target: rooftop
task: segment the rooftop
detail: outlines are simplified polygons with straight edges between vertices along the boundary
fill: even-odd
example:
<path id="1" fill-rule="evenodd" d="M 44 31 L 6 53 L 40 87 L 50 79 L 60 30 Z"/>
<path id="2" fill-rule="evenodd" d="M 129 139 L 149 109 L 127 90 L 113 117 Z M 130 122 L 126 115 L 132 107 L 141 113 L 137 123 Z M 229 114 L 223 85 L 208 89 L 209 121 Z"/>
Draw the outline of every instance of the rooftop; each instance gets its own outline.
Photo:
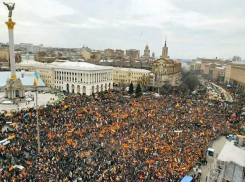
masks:
<path id="1" fill-rule="evenodd" d="M 55 68 L 60 69 L 58 68 L 66 69 L 81 70 L 103 70 L 112 69 L 112 67 L 105 66 L 101 66 L 85 62 L 67 62 L 60 64 L 55 67 Z"/>
<path id="2" fill-rule="evenodd" d="M 151 73 L 151 71 L 145 69 L 141 69 L 127 68 L 113 67 L 114 70 L 128 71 L 135 72 L 147 73 Z"/>
<path id="3" fill-rule="evenodd" d="M 16 66 L 42 66 L 46 64 L 39 62 L 31 60 L 27 60 L 25 61 L 24 61 L 20 63 L 16 63 Z"/>

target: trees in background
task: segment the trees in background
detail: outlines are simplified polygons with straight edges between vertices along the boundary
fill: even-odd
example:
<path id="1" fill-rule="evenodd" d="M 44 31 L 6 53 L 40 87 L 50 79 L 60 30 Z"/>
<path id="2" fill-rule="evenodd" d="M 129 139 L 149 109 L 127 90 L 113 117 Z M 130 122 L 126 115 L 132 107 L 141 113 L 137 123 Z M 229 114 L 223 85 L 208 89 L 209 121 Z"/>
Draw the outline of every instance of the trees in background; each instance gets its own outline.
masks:
<path id="1" fill-rule="evenodd" d="M 189 72 L 182 71 L 182 76 L 181 81 L 182 79 L 182 84 L 178 87 L 184 92 L 194 91 L 200 83 L 197 75 L 193 73 Z"/>
<path id="2" fill-rule="evenodd" d="M 136 97 L 140 97 L 142 95 L 142 91 L 141 88 L 140 83 L 138 83 L 136 88 L 135 93 Z"/>
<path id="3" fill-rule="evenodd" d="M 131 94 L 135 93 L 134 92 L 134 87 L 132 81 L 130 84 L 128 93 Z"/>

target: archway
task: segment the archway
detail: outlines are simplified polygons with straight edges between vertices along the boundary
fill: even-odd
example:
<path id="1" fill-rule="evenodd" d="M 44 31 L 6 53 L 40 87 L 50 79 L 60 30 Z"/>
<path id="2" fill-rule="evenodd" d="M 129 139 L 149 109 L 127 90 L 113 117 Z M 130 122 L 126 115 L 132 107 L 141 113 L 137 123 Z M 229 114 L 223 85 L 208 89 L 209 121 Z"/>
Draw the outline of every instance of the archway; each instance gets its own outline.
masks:
<path id="1" fill-rule="evenodd" d="M 107 83 L 105 83 L 105 90 L 107 90 Z"/>
<path id="2" fill-rule="evenodd" d="M 80 85 L 77 85 L 77 93 L 80 93 Z"/>
<path id="3" fill-rule="evenodd" d="M 111 83 L 109 83 L 109 89 L 111 89 Z"/>
<path id="4" fill-rule="evenodd" d="M 103 91 L 103 84 L 101 84 L 101 91 Z"/>
<path id="5" fill-rule="evenodd" d="M 16 90 L 15 92 L 15 96 L 18 97 L 19 97 L 19 90 Z"/>
<path id="6" fill-rule="evenodd" d="M 94 86 L 92 86 L 92 93 L 94 93 Z"/>
<path id="7" fill-rule="evenodd" d="M 83 94 L 86 94 L 86 86 L 83 86 Z"/>
<path id="8" fill-rule="evenodd" d="M 75 87 L 72 83 L 72 93 L 74 93 Z"/>
<path id="9" fill-rule="evenodd" d="M 96 92 L 99 92 L 99 85 L 97 85 L 96 88 Z"/>
<path id="10" fill-rule="evenodd" d="M 68 93 L 69 91 L 69 84 L 66 84 L 66 89 Z"/>

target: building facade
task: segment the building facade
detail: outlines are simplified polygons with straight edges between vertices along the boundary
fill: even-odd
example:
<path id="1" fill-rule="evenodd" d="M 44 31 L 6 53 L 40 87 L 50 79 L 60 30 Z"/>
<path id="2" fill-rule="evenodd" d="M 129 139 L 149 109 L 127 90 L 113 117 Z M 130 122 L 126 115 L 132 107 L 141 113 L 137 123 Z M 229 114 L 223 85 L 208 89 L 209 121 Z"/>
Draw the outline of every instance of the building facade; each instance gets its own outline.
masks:
<path id="1" fill-rule="evenodd" d="M 197 60 L 192 60 L 190 64 L 190 71 L 199 72 L 201 71 L 201 61 Z"/>
<path id="2" fill-rule="evenodd" d="M 65 90 L 71 93 L 79 93 L 89 95 L 93 93 L 111 89 L 113 88 L 113 67 L 100 66 L 84 62 L 71 62 L 67 60 L 57 60 L 52 63 L 44 63 L 33 61 L 27 61 L 20 63 L 16 65 L 17 70 L 36 71 L 39 75 L 44 83 L 45 83 L 47 87 L 55 88 L 61 90 Z"/>
<path id="3" fill-rule="evenodd" d="M 101 53 L 98 51 L 91 51 L 91 59 L 96 61 L 100 61 L 102 56 L 101 57 Z"/>
<path id="4" fill-rule="evenodd" d="M 54 88 L 55 88 L 55 76 L 54 67 L 65 62 L 64 60 L 56 60 L 55 62 L 51 63 L 44 63 L 29 60 L 16 64 L 16 69 L 19 70 L 31 71 L 35 71 L 38 73 L 40 77 L 47 87 Z"/>
<path id="5" fill-rule="evenodd" d="M 2 48 L 0 48 L 0 61 L 7 62 L 9 62 L 10 57 L 9 59 L 9 53 L 8 49 Z"/>
<path id="6" fill-rule="evenodd" d="M 123 59 L 124 57 L 124 51 L 119 49 L 115 50 L 115 51 L 112 49 L 105 49 L 104 52 L 104 59 L 108 60 L 115 59 Z"/>
<path id="7" fill-rule="evenodd" d="M 201 62 L 201 66 L 200 70 L 202 71 L 200 72 L 205 74 L 204 71 L 205 73 L 205 68 L 207 64 L 214 64 L 222 66 L 224 65 L 224 61 L 223 61 L 219 59 L 200 59 L 199 57 L 199 59 Z"/>
<path id="8" fill-rule="evenodd" d="M 105 59 L 114 59 L 114 50 L 112 49 L 105 49 L 104 51 L 104 55 Z"/>
<path id="9" fill-rule="evenodd" d="M 224 67 L 216 67 L 213 69 L 212 76 L 212 80 L 215 81 L 224 82 L 225 74 L 226 67 L 222 66 Z"/>
<path id="10" fill-rule="evenodd" d="M 139 69 L 127 68 L 114 67 L 113 76 L 113 83 L 118 85 L 125 84 L 127 85 L 131 83 L 135 84 L 139 83 L 144 86 L 147 86 L 149 81 L 149 76 L 151 72 L 151 71 L 143 69 Z"/>
<path id="11" fill-rule="evenodd" d="M 55 74 L 55 81 L 56 89 L 63 90 L 65 90 L 71 93 L 79 93 L 83 94 L 90 95 L 97 92 L 108 90 L 113 88 L 113 69 L 114 68 L 110 67 L 99 66 L 84 62 L 66 62 L 54 68 Z"/>
<path id="12" fill-rule="evenodd" d="M 91 53 L 90 52 L 86 50 L 82 50 L 80 53 L 82 57 L 86 60 L 90 59 L 91 57 Z"/>
<path id="13" fill-rule="evenodd" d="M 128 49 L 130 50 L 126 50 L 126 55 L 127 59 L 131 60 L 138 59 L 140 56 L 140 51 L 135 49 Z"/>
<path id="14" fill-rule="evenodd" d="M 243 63 L 230 63 L 226 65 L 225 78 L 225 82 L 234 84 L 235 85 L 243 89 L 244 91 L 245 89 L 245 64 Z"/>
<path id="15" fill-rule="evenodd" d="M 162 87 L 163 85 L 167 85 L 176 86 L 180 85 L 181 73 L 181 63 L 170 59 L 168 55 L 168 48 L 165 40 L 165 45 L 162 50 L 162 54 L 161 58 L 153 62 L 152 71 L 154 75 L 155 76 L 151 76 L 151 79 L 156 79 L 153 81 L 150 82 L 155 84 L 153 85 L 153 87 Z"/>

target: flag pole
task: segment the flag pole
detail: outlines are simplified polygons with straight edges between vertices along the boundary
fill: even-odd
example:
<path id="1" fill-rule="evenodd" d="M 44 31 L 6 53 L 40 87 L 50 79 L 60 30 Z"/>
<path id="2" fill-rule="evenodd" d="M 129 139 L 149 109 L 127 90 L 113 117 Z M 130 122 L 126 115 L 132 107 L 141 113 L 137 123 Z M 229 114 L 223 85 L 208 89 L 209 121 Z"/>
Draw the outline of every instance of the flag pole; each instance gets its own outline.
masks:
<path id="1" fill-rule="evenodd" d="M 40 153 L 40 132 L 39 125 L 38 110 L 38 104 L 37 100 L 38 92 L 36 87 L 36 112 L 37 126 L 37 137 L 38 149 L 38 153 Z"/>

